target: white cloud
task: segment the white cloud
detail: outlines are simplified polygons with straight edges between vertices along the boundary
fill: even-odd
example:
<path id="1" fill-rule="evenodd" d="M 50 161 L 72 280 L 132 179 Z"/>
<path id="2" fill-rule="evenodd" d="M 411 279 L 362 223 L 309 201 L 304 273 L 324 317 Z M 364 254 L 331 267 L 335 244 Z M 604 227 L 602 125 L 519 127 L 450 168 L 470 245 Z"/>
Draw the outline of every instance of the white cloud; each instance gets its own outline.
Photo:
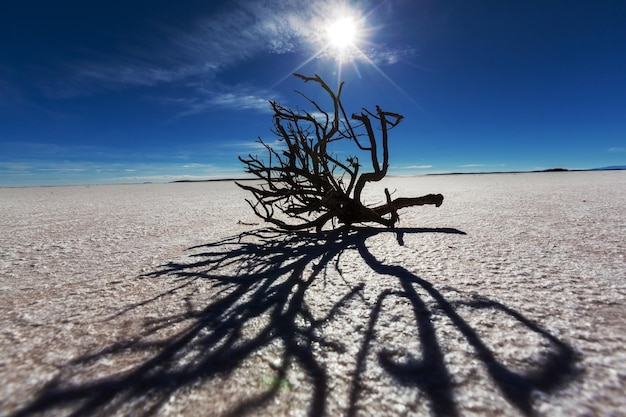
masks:
<path id="1" fill-rule="evenodd" d="M 403 168 L 407 169 L 428 169 L 433 168 L 433 165 L 410 165 Z"/>
<path id="2" fill-rule="evenodd" d="M 213 165 L 209 164 L 193 163 L 190 163 L 182 165 L 182 168 L 203 169 L 205 169 L 213 167 Z"/>
<path id="3" fill-rule="evenodd" d="M 32 169 L 32 165 L 28 163 L 20 162 L 0 162 L 0 171 L 16 172 L 23 171 L 27 171 Z"/>
<path id="4" fill-rule="evenodd" d="M 123 164 L 87 161 L 75 162 L 63 162 L 34 161 L 17 163 L 0 162 L 0 186 L 31 185 L 52 185 L 144 182 L 161 182 L 179 180 L 195 180 L 216 179 L 230 177 L 244 177 L 243 170 L 239 167 L 217 167 L 212 164 L 202 163 L 169 163 L 147 162 L 136 163 L 128 162 Z"/>
<path id="5" fill-rule="evenodd" d="M 271 113 L 271 109 L 268 101 L 275 95 L 264 89 L 259 89 L 251 87 L 234 86 L 226 91 L 215 91 L 203 90 L 199 92 L 201 95 L 196 94 L 192 97 L 169 99 L 163 101 L 174 104 L 184 108 L 178 115 L 179 117 L 193 115 L 207 112 L 216 109 L 249 110 L 262 113 Z"/>
<path id="6" fill-rule="evenodd" d="M 304 7 L 291 5 L 289 1 L 268 1 L 265 7 L 255 1 L 234 1 L 226 3 L 221 11 L 217 11 L 209 17 L 199 19 L 197 24 L 186 30 L 171 29 L 162 36 L 155 36 L 161 43 L 147 46 L 129 40 L 127 45 L 121 47 L 121 53 L 116 55 L 98 55 L 86 60 L 67 63 L 65 70 L 71 75 L 58 81 L 47 90 L 51 95 L 64 97 L 87 95 L 103 89 L 116 90 L 136 86 L 150 86 L 184 80 L 193 77 L 202 76 L 205 81 L 210 80 L 220 71 L 262 52 L 283 53 L 293 51 L 299 43 L 294 41 L 300 26 L 306 25 L 292 14 Z"/>
<path id="7" fill-rule="evenodd" d="M 38 168 L 34 170 L 40 172 L 46 172 L 65 173 L 85 172 L 88 170 L 85 168 L 79 168 L 65 167 L 61 166 L 61 167 L 42 168 Z"/>
<path id="8" fill-rule="evenodd" d="M 230 142 L 221 144 L 220 147 L 225 148 L 238 148 L 245 152 L 251 152 L 261 150 L 266 150 L 265 146 L 257 140 L 255 141 L 248 141 Z M 278 139 L 274 139 L 276 140 L 270 141 L 264 140 L 264 143 L 276 150 L 281 149 L 285 147 L 285 142 Z"/>
<path id="9" fill-rule="evenodd" d="M 246 176 L 240 168 L 235 169 L 229 168 L 217 168 L 209 165 L 197 164 L 192 164 L 198 166 L 192 167 L 186 167 L 182 170 L 175 166 L 163 166 L 157 165 L 153 166 L 147 165 L 137 170 L 137 175 L 128 175 L 105 178 L 103 182 L 110 183 L 162 182 L 183 181 L 196 181 L 231 178 L 240 178 Z"/>
<path id="10" fill-rule="evenodd" d="M 213 106 L 236 109 L 255 110 L 265 112 L 270 112 L 270 107 L 267 98 L 244 92 L 232 91 L 234 92 L 218 93 L 207 100 L 207 103 Z"/>
<path id="11" fill-rule="evenodd" d="M 403 59 L 414 55 L 417 53 L 415 49 L 407 46 L 398 48 L 385 47 L 379 46 L 373 46 L 367 50 L 365 54 L 367 58 L 377 64 L 388 65 L 392 65 L 397 63 Z"/>
<path id="12" fill-rule="evenodd" d="M 617 153 L 626 152 L 626 148 L 622 147 L 612 147 L 607 150 L 612 153 Z"/>
<path id="13" fill-rule="evenodd" d="M 332 56 L 327 49 L 326 29 L 333 20 L 346 15 L 352 15 L 365 23 L 365 0 L 349 4 L 330 0 L 303 2 L 288 0 L 232 0 L 206 18 L 199 18 L 196 24 L 185 30 L 170 29 L 164 36 L 154 36 L 160 43 L 146 46 L 130 39 L 119 55 L 100 55 L 88 60 L 67 64 L 68 75 L 47 90 L 53 96 L 66 96 L 88 95 L 103 89 L 119 90 L 130 87 L 153 86 L 160 84 L 185 81 L 187 85 L 193 84 L 192 80 L 201 78 L 203 84 L 214 85 L 220 73 L 261 53 L 281 54 L 295 52 L 311 56 Z M 363 60 L 376 64 L 394 64 L 404 57 L 416 53 L 411 47 L 394 48 L 363 42 L 360 51 L 354 51 L 352 58 Z M 235 102 L 245 109 L 261 109 L 264 105 L 265 97 L 233 95 L 221 93 L 208 96 L 207 100 L 194 103 L 196 107 L 211 104 L 230 106 Z"/>

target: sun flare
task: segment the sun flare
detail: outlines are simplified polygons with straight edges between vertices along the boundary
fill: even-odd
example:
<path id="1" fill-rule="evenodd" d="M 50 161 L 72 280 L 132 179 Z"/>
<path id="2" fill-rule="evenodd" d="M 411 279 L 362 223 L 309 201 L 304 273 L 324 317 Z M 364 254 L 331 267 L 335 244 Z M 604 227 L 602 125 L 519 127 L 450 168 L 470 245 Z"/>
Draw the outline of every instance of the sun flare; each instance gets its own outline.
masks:
<path id="1" fill-rule="evenodd" d="M 353 45 L 357 36 L 357 28 L 355 23 L 352 18 L 344 18 L 336 21 L 329 26 L 327 32 L 330 45 L 341 50 Z"/>

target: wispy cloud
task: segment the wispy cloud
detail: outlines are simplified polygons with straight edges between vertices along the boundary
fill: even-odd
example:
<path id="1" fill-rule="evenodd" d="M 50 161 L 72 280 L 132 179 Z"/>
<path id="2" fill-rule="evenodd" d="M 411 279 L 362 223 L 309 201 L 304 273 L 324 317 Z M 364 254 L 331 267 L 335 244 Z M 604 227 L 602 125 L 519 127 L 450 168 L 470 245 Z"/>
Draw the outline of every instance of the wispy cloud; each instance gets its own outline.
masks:
<path id="1" fill-rule="evenodd" d="M 119 165 L 106 165 L 89 162 L 60 162 L 38 161 L 26 161 L 24 162 L 0 162 L 0 186 L 13 185 L 42 185 L 67 184 L 84 182 L 88 178 L 96 176 L 105 170 L 112 172 L 121 170 Z"/>
<path id="2" fill-rule="evenodd" d="M 614 153 L 619 153 L 626 152 L 626 148 L 622 147 L 612 147 L 608 149 L 609 152 Z"/>
<path id="3" fill-rule="evenodd" d="M 366 0 L 354 2 L 350 6 L 329 0 L 314 2 L 297 2 L 290 0 L 266 0 L 262 2 L 249 0 L 232 0 L 205 18 L 199 18 L 196 24 L 187 29 L 170 29 L 165 35 L 165 42 L 160 35 L 154 37 L 161 40 L 158 45 L 139 46 L 131 39 L 119 55 L 99 56 L 87 61 L 79 61 L 66 64 L 68 76 L 56 82 L 47 91 L 52 95 L 64 97 L 90 94 L 103 89 L 118 90 L 131 87 L 142 87 L 175 82 L 183 82 L 190 86 L 194 80 L 201 78 L 204 85 L 214 85 L 219 74 L 262 53 L 281 54 L 296 52 L 306 55 L 326 56 L 323 49 L 327 47 L 325 35 L 329 23 L 343 14 L 352 13 L 364 19 Z M 234 106 L 248 110 L 260 110 L 265 104 L 266 97 L 233 93 L 216 93 L 209 88 L 204 91 L 213 93 L 190 104 L 190 110 L 202 111 L 211 106 Z M 416 53 L 413 49 L 406 47 L 395 49 L 371 43 L 361 46 L 361 58 L 377 64 L 394 64 L 403 57 Z"/>
<path id="4" fill-rule="evenodd" d="M 222 149 L 223 148 L 237 149 L 243 152 L 252 152 L 256 151 L 265 150 L 265 146 L 257 140 L 255 141 L 237 141 L 233 142 L 223 143 L 219 145 Z M 278 139 L 271 141 L 265 140 L 264 143 L 272 148 L 276 150 L 281 149 L 285 147 L 285 142 Z"/>
<path id="5" fill-rule="evenodd" d="M 28 163 L 24 162 L 0 162 L 0 172 L 9 172 L 14 173 L 26 171 L 32 169 L 32 165 Z"/>
<path id="6" fill-rule="evenodd" d="M 295 39 L 303 22 L 299 22 L 297 11 L 308 7 L 288 7 L 289 1 L 270 1 L 263 5 L 257 2 L 240 0 L 226 3 L 209 17 L 199 19 L 195 25 L 187 29 L 168 29 L 165 34 L 165 41 L 161 40 L 159 45 L 139 46 L 131 39 L 127 45 L 122 46 L 120 55 L 95 55 L 92 59 L 66 63 L 66 72 L 71 75 L 60 80 L 48 90 L 51 95 L 62 96 L 87 95 L 101 89 L 118 89 L 140 86 L 150 86 L 184 80 L 191 77 L 202 76 L 206 82 L 219 72 L 263 52 L 282 53 L 293 51 L 301 43 Z"/>
<path id="7" fill-rule="evenodd" d="M 171 158 L 173 154 L 171 151 L 163 151 L 160 155 L 158 150 L 150 149 L 151 150 L 133 151 L 112 147 L 89 145 L 84 145 L 34 142 L 20 141 L 0 141 L 0 162 L 9 160 L 12 162 L 24 162 L 26 155 L 28 160 L 41 161 L 75 161 L 93 158 L 95 155 L 100 160 L 114 161 L 134 159 L 140 160 L 142 159 Z"/>
<path id="8" fill-rule="evenodd" d="M 506 168 L 507 164 L 501 163 L 496 164 L 494 163 L 472 163 L 468 164 L 456 165 L 457 168 L 471 169 L 479 169 L 483 171 L 502 170 L 505 166 Z"/>
<path id="9" fill-rule="evenodd" d="M 487 165 L 483 164 L 463 164 L 465 165 L 460 165 L 457 167 L 466 168 L 483 167 Z"/>
<path id="10" fill-rule="evenodd" d="M 221 93 L 212 97 L 207 101 L 212 105 L 221 107 L 230 108 L 249 109 L 263 111 L 269 111 L 269 105 L 266 99 L 250 94 L 239 94 L 236 92 L 230 92 L 228 93 Z"/>
<path id="11" fill-rule="evenodd" d="M 217 109 L 249 110 L 262 113 L 270 113 L 271 109 L 268 101 L 277 97 L 276 93 L 273 93 L 265 89 L 248 86 L 236 86 L 226 89 L 222 87 L 221 91 L 200 89 L 193 97 L 184 97 L 165 100 L 185 108 L 177 116 L 187 116 L 206 112 Z"/>
<path id="12" fill-rule="evenodd" d="M 407 169 L 428 169 L 433 168 L 433 165 L 410 165 L 403 168 Z"/>
<path id="13" fill-rule="evenodd" d="M 395 48 L 377 46 L 368 51 L 368 55 L 370 59 L 379 64 L 383 64 L 392 65 L 397 63 L 409 57 L 416 55 L 417 52 L 414 48 L 406 46 L 402 47 L 393 47 Z"/>
<path id="14" fill-rule="evenodd" d="M 186 180 L 203 180 L 233 178 L 240 178 L 245 176 L 243 172 L 240 168 L 216 167 L 210 164 L 198 164 L 172 165 L 168 164 L 164 165 L 148 165 L 140 166 L 133 170 L 132 175 L 127 172 L 121 175 L 108 176 L 104 181 L 110 183 L 114 183 L 157 182 L 166 182 Z"/>
<path id="15" fill-rule="evenodd" d="M 121 163 L 109 163 L 89 161 L 63 162 L 30 161 L 17 163 L 7 162 L 0 162 L 0 186 L 13 185 L 44 185 L 69 184 L 137 182 L 151 181 L 158 182 L 189 179 L 198 180 L 242 176 L 242 170 L 238 167 L 218 167 L 209 163 L 135 163 L 131 162 Z"/>
<path id="16" fill-rule="evenodd" d="M 167 47 L 163 47 L 165 51 L 156 53 L 150 57 L 134 56 L 125 54 L 113 56 L 100 56 L 91 60 L 74 61 L 65 63 L 62 71 L 63 75 L 47 83 L 43 88 L 44 92 L 49 96 L 55 98 L 67 98 L 87 96 L 107 90 L 120 91 L 132 87 L 150 87 L 165 83 L 181 81 L 190 75 L 199 74 L 193 63 L 181 61 L 177 63 L 170 62 L 175 55 L 174 51 L 168 56 Z"/>

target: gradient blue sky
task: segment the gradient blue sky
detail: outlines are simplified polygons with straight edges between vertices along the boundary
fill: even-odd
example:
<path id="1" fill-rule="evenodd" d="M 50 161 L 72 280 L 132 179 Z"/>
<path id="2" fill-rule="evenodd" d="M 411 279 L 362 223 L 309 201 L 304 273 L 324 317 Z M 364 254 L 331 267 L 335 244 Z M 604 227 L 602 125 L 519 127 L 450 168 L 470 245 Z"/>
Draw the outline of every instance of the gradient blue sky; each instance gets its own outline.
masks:
<path id="1" fill-rule="evenodd" d="M 21 0 L 0 3 L 0 185 L 27 185 L 161 181 L 242 176 L 243 169 L 236 156 L 258 151 L 255 140 L 259 136 L 272 143 L 269 98 L 289 107 L 302 104 L 292 90 L 299 89 L 318 99 L 318 91 L 289 75 L 296 70 L 307 75 L 317 73 L 334 85 L 345 80 L 344 99 L 348 112 L 378 106 L 405 115 L 405 119 L 391 134 L 391 173 L 406 175 L 456 171 L 510 171 L 561 167 L 582 169 L 626 164 L 626 2 L 619 0 L 399 0 L 377 1 L 207 0 L 41 1 Z M 340 54 L 328 42 L 327 29 L 336 19 L 351 17 L 359 26 L 358 38 L 351 49 Z"/>

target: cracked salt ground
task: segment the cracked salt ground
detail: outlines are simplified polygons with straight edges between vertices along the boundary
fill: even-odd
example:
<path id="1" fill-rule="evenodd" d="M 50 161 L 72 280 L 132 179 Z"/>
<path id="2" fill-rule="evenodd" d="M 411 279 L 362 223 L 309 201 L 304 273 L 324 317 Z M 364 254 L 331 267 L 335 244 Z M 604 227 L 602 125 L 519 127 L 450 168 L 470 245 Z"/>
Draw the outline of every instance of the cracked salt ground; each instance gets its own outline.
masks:
<path id="1" fill-rule="evenodd" d="M 400 231 L 360 229 L 346 238 L 326 241 L 304 234 L 292 238 L 261 232 L 243 199 L 247 196 L 232 183 L 167 184 L 0 189 L 0 401 L 0 415 L 67 415 L 77 413 L 100 415 L 320 415 L 521 415 L 533 413 L 542 416 L 623 415 L 626 408 L 626 322 L 624 258 L 626 251 L 626 172 L 556 173 L 389 178 L 367 190 L 372 201 L 387 187 L 400 196 L 442 192 L 446 198 L 441 208 L 418 207 L 401 211 Z"/>

